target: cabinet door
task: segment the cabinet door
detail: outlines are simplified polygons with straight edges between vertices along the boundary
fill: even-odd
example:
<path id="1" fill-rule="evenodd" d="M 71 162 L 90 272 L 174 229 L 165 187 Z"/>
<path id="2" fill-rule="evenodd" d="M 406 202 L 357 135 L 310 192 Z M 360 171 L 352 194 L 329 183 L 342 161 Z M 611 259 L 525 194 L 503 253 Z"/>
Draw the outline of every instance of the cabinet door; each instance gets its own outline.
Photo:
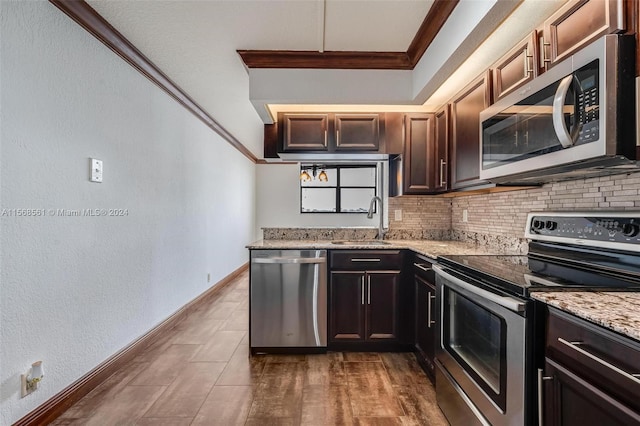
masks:
<path id="1" fill-rule="evenodd" d="M 545 22 L 545 32 L 544 37 L 546 54 L 545 63 L 548 68 L 600 37 L 604 35 L 624 30 L 624 11 L 623 2 L 618 0 L 571 0 Z"/>
<path id="2" fill-rule="evenodd" d="M 343 151 L 362 150 L 371 151 L 378 151 L 380 139 L 380 125 L 379 114 L 335 114 L 335 131 L 336 151 Z"/>
<path id="3" fill-rule="evenodd" d="M 404 125 L 405 142 L 403 163 L 404 185 L 404 193 L 409 194 L 426 194 L 434 192 L 435 186 L 434 135 L 434 124 L 435 118 L 434 114 L 406 114 Z"/>
<path id="4" fill-rule="evenodd" d="M 283 151 L 328 151 L 328 142 L 327 138 L 329 121 L 328 114 L 285 114 L 281 114 L 282 134 Z"/>
<path id="5" fill-rule="evenodd" d="M 640 414 L 622 404 L 572 372 L 550 359 L 546 357 L 544 373 L 544 393 L 543 406 L 544 424 L 550 426 L 573 426 L 596 425 L 619 426 L 640 424 Z"/>
<path id="6" fill-rule="evenodd" d="M 367 311 L 366 332 L 367 340 L 398 340 L 398 303 L 400 279 L 400 271 L 377 271 L 375 272 L 367 272 L 366 281 L 366 301 Z"/>
<path id="7" fill-rule="evenodd" d="M 535 32 L 516 45 L 513 49 L 504 56 L 492 67 L 493 85 L 493 99 L 497 100 L 514 91 L 537 76 L 538 64 L 538 56 L 535 47 L 537 45 L 536 36 Z"/>
<path id="8" fill-rule="evenodd" d="M 365 328 L 364 324 L 365 296 L 365 272 L 358 272 L 344 271 L 344 272 L 331 272 L 330 293 L 329 318 L 329 332 L 330 340 L 335 341 L 362 341 L 366 338 L 364 334 Z"/>
<path id="9" fill-rule="evenodd" d="M 449 161 L 448 155 L 449 137 L 449 109 L 447 105 L 441 110 L 435 113 L 435 140 L 434 147 L 435 169 L 435 184 L 434 189 L 438 192 L 443 192 L 448 189 L 448 185 L 449 177 L 448 178 L 449 169 L 448 165 Z"/>
<path id="10" fill-rule="evenodd" d="M 450 188 L 457 189 L 480 184 L 487 182 L 479 180 L 480 162 L 480 124 L 479 113 L 490 105 L 490 88 L 489 74 L 485 73 L 456 96 L 451 103 L 452 126 L 451 139 L 451 151 L 452 167 L 450 171 L 451 181 Z"/>
<path id="11" fill-rule="evenodd" d="M 435 316 L 435 286 L 416 274 L 414 279 L 415 287 L 415 297 L 416 323 L 415 327 L 416 333 L 416 347 L 423 357 L 432 375 L 436 374 L 434 361 L 435 351 L 435 329 L 436 325 Z"/>

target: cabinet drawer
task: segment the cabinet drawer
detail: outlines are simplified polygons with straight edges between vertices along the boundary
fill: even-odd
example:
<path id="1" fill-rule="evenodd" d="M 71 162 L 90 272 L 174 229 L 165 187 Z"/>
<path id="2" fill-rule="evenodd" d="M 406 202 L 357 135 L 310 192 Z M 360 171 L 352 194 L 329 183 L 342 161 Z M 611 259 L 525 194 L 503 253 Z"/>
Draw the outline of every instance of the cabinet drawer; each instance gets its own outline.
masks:
<path id="1" fill-rule="evenodd" d="M 640 401 L 636 398 L 640 393 L 640 343 L 589 322 L 550 307 L 547 327 L 546 344 L 546 352 L 547 356 L 560 362 L 568 368 L 581 376 L 586 378 L 598 388 L 606 392 L 636 410 L 640 409 Z"/>
<path id="2" fill-rule="evenodd" d="M 400 270 L 402 267 L 402 251 L 398 250 L 333 250 L 330 255 L 331 269 L 352 270 Z"/>

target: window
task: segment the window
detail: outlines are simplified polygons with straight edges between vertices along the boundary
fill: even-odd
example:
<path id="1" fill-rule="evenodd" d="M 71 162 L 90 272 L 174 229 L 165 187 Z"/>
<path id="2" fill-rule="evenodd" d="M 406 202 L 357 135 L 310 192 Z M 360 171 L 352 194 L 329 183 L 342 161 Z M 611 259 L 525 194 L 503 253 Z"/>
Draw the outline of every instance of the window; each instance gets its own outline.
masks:
<path id="1" fill-rule="evenodd" d="M 327 165 L 301 164 L 300 168 L 301 208 L 301 213 L 367 213 L 372 198 L 377 195 L 377 166 L 372 164 L 364 165 Z"/>

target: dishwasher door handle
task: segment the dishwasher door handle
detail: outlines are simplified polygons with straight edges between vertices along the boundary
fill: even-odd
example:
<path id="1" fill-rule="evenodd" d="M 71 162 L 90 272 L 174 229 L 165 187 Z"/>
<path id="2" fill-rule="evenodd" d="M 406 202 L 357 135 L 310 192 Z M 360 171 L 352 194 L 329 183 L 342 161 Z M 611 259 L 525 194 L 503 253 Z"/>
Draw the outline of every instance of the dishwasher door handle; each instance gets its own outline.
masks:
<path id="1" fill-rule="evenodd" d="M 316 258 L 294 257 L 266 257 L 264 258 L 253 258 L 250 262 L 257 264 L 315 264 L 326 263 L 326 258 Z"/>

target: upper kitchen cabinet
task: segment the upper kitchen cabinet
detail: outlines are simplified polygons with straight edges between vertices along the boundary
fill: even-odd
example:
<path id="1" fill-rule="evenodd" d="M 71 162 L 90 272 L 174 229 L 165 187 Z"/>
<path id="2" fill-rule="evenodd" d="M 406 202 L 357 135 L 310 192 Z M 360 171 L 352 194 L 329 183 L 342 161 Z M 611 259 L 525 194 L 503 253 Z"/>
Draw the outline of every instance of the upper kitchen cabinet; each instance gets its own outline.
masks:
<path id="1" fill-rule="evenodd" d="M 291 114 L 287 113 L 279 115 L 279 121 L 281 124 L 281 130 L 282 150 L 285 152 L 310 151 L 328 151 L 328 138 L 329 114 Z"/>
<path id="2" fill-rule="evenodd" d="M 435 183 L 434 188 L 436 192 L 445 192 L 448 188 L 448 173 L 449 169 L 448 166 L 449 160 L 448 156 L 449 142 L 449 108 L 447 104 L 443 109 L 435 113 L 435 140 L 434 147 L 435 169 Z"/>
<path id="3" fill-rule="evenodd" d="M 359 150 L 372 151 L 378 151 L 380 143 L 380 135 L 379 114 L 335 114 L 335 147 L 336 151 L 355 151 Z"/>
<path id="4" fill-rule="evenodd" d="M 538 35 L 535 31 L 519 43 L 510 51 L 497 61 L 495 65 L 491 67 L 493 79 L 493 99 L 497 101 L 523 85 L 529 82 L 538 75 L 538 60 L 539 56 L 537 53 Z"/>
<path id="5" fill-rule="evenodd" d="M 548 68 L 600 37 L 607 34 L 621 31 L 625 29 L 624 5 L 622 0 L 571 0 L 547 20 L 544 25 L 544 66 Z"/>
<path id="6" fill-rule="evenodd" d="M 274 153 L 298 153 L 302 152 L 323 153 L 348 152 L 384 152 L 385 113 L 279 113 L 277 123 L 265 126 L 265 158 L 274 158 Z M 278 130 L 273 131 L 272 126 Z"/>
<path id="7" fill-rule="evenodd" d="M 406 194 L 429 194 L 434 192 L 435 188 L 435 161 L 434 157 L 435 123 L 435 114 L 417 114 L 406 114 L 404 118 L 404 136 L 405 140 L 404 144 L 403 165 L 403 192 Z"/>
<path id="8" fill-rule="evenodd" d="M 480 165 L 480 126 L 479 113 L 490 105 L 491 94 L 490 73 L 486 71 L 451 100 L 451 127 L 450 154 L 451 164 L 450 177 L 450 189 L 460 189 L 487 183 L 479 179 Z"/>

